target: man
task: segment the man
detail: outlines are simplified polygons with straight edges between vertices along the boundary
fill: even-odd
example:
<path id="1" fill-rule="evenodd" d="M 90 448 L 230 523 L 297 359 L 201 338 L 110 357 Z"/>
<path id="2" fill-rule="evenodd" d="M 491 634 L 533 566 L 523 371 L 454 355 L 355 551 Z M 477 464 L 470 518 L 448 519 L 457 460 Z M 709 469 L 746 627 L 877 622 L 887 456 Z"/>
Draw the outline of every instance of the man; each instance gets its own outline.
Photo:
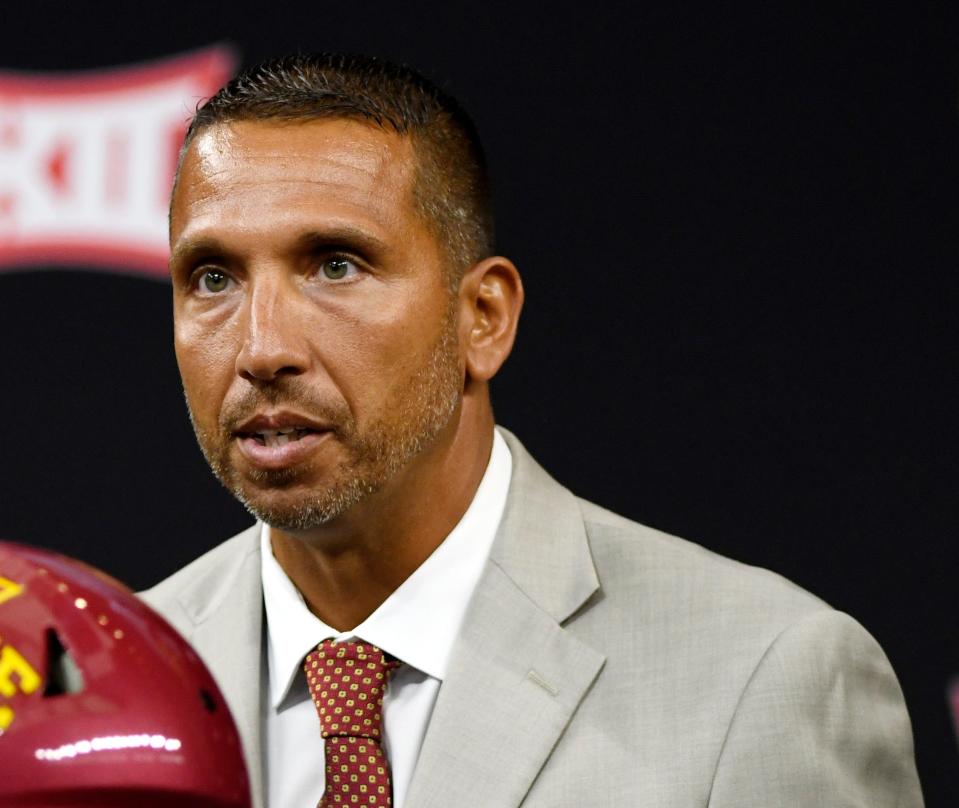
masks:
<path id="1" fill-rule="evenodd" d="M 524 296 L 518 270 L 492 250 L 492 219 L 482 154 L 472 126 L 454 102 L 411 71 L 358 57 L 318 56 L 270 62 L 231 82 L 198 112 L 187 137 L 170 209 L 176 355 L 198 441 L 215 473 L 258 519 L 256 526 L 223 544 L 145 595 L 189 638 L 217 677 L 242 731 L 256 804 L 285 808 L 338 804 L 421 806 L 921 806 L 909 722 L 897 682 L 879 647 L 857 623 L 771 573 L 738 564 L 580 501 L 548 476 L 507 431 L 495 429 L 487 385 L 510 353 Z"/>

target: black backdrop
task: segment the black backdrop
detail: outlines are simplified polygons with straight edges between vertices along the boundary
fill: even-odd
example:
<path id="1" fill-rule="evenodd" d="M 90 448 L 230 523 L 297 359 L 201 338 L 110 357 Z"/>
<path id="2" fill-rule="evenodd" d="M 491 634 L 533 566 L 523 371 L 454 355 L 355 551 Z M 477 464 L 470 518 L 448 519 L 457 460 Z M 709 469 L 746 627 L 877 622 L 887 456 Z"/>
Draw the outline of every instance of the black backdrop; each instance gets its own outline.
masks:
<path id="1" fill-rule="evenodd" d="M 592 4 L 575 10 L 490 4 L 194 3 L 65 4 L 32 1 L 0 10 L 0 68 L 25 71 L 79 70 L 154 59 L 220 42 L 232 43 L 245 65 L 290 50 L 353 49 L 411 62 L 464 100 L 484 134 L 496 185 L 499 248 L 524 271 L 528 297 L 518 348 L 494 389 L 497 412 L 553 474 L 584 497 L 739 559 L 775 569 L 860 619 L 883 644 L 900 676 L 913 718 L 919 764 L 929 806 L 953 804 L 959 785 L 956 743 L 946 699 L 947 684 L 959 671 L 956 525 L 957 203 L 959 199 L 959 39 L 956 19 L 917 8 L 899 13 L 774 8 L 671 11 Z M 110 273 L 36 267 L 0 274 L 0 535 L 78 555 L 139 587 L 152 583 L 249 521 L 208 474 L 187 423 L 170 344 L 169 288 L 165 283 Z"/>

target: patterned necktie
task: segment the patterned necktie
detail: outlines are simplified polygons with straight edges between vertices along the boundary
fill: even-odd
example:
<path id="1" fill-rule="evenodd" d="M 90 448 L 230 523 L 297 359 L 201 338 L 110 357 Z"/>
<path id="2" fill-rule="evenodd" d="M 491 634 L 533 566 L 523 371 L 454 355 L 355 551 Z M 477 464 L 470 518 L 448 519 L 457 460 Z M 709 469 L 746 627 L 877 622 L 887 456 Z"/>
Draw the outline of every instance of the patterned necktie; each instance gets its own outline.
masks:
<path id="1" fill-rule="evenodd" d="M 327 639 L 306 657 L 304 666 L 310 691 L 319 715 L 326 756 L 326 789 L 318 808 L 329 808 L 336 805 L 361 806 L 365 808 L 385 808 L 393 803 L 389 765 L 381 745 L 382 699 L 390 674 L 400 664 L 375 646 L 360 642 L 335 643 Z"/>

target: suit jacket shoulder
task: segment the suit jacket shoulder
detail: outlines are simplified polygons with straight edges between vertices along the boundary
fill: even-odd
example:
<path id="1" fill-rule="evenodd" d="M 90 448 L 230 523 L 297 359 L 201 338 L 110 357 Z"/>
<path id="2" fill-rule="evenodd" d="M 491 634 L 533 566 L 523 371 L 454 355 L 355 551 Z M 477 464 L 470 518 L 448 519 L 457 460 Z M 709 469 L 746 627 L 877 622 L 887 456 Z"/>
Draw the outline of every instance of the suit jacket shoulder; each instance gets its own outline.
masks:
<path id="1" fill-rule="evenodd" d="M 189 641 L 215 678 L 235 720 L 242 741 L 251 787 L 254 808 L 262 807 L 262 782 L 260 718 L 263 659 L 262 639 L 263 611 L 260 569 L 260 525 L 256 524 L 211 550 L 151 589 L 141 593 L 141 597 L 169 621 Z"/>
<path id="2" fill-rule="evenodd" d="M 697 544 L 632 521 L 585 500 L 577 499 L 587 534 L 592 560 L 595 565 L 607 606 L 643 615 L 643 619 L 665 618 L 676 628 L 740 635 L 762 649 L 792 623 L 814 613 L 832 609 L 825 602 L 778 574 L 719 555 Z"/>
<path id="3" fill-rule="evenodd" d="M 142 599 L 166 617 L 181 633 L 189 634 L 197 623 L 203 621 L 210 611 L 215 610 L 229 594 L 233 581 L 254 555 L 258 570 L 260 525 L 256 524 L 216 546 L 170 576 L 149 589 L 138 594 Z"/>

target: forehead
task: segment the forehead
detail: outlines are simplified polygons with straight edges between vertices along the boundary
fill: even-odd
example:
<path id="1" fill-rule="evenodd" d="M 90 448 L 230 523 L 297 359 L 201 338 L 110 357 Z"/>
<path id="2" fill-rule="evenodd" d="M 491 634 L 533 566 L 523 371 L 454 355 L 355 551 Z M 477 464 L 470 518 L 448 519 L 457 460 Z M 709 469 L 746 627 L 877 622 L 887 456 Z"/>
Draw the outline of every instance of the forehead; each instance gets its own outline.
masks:
<path id="1" fill-rule="evenodd" d="M 415 157 L 411 139 L 347 118 L 301 122 L 247 121 L 218 124 L 201 131 L 190 144 L 182 164 L 171 207 L 171 243 L 228 221 L 247 227 L 252 218 L 274 227 L 304 217 L 346 218 L 371 229 L 387 228 L 414 216 L 412 187 L 415 170 Z"/>

